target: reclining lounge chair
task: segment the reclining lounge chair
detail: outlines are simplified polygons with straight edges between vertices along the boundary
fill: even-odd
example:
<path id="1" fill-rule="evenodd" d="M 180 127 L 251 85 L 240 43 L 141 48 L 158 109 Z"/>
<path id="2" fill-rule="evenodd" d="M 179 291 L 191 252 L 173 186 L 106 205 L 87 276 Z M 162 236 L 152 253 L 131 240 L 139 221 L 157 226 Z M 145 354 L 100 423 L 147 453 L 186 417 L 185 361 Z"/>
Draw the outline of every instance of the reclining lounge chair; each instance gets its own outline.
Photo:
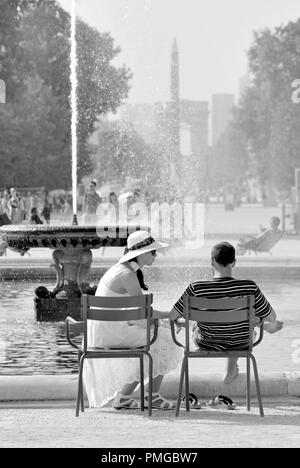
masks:
<path id="1" fill-rule="evenodd" d="M 272 256 L 271 250 L 283 236 L 283 231 L 278 230 L 278 231 L 267 230 L 261 234 L 256 237 L 247 236 L 244 238 L 239 240 L 237 246 L 237 255 L 244 255 L 247 251 L 250 255 L 252 250 L 256 254 L 259 252 L 267 252 Z"/>

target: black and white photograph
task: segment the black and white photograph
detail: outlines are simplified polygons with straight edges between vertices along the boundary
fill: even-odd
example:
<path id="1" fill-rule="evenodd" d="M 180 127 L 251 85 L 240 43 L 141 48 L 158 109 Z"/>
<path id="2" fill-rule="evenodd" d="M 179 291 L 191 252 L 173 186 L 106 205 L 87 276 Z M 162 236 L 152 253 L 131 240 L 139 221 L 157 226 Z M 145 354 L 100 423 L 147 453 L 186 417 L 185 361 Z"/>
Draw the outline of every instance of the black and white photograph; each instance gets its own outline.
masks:
<path id="1" fill-rule="evenodd" d="M 92 463 L 110 465 L 118 463 L 129 466 L 163 463 L 200 464 L 200 448 L 300 448 L 300 0 L 0 0 L 0 448 L 89 448 Z"/>

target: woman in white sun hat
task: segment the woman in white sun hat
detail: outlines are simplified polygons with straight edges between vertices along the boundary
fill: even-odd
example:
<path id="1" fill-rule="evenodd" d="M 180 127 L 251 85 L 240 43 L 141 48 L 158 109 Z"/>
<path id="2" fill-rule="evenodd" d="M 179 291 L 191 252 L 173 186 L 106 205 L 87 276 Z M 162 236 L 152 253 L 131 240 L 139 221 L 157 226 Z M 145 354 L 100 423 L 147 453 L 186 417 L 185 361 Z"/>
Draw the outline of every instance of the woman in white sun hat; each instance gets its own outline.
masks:
<path id="1" fill-rule="evenodd" d="M 138 401 L 133 399 L 132 395 L 139 383 L 139 359 L 99 359 L 97 360 L 87 360 L 84 369 L 84 383 L 88 398 L 90 407 L 96 407 L 103 406 L 113 399 L 113 408 L 118 409 L 133 409 L 139 406 Z M 113 265 L 103 276 L 100 281 L 95 296 L 103 296 L 116 297 L 141 295 L 149 288 L 145 285 L 142 267 L 153 265 L 156 255 L 156 251 L 167 246 L 167 244 L 155 241 L 147 231 L 137 231 L 129 235 L 125 252 L 117 264 Z M 164 376 L 171 370 L 176 368 L 181 359 L 181 349 L 173 343 L 169 329 L 160 326 L 157 339 L 149 349 L 153 358 L 153 408 L 168 409 L 173 409 L 175 406 L 158 393 Z M 88 339 L 91 346 L 139 346 L 145 343 L 146 329 L 137 322 L 95 322 L 88 327 Z M 154 311 L 154 318 L 169 318 L 169 312 Z"/>

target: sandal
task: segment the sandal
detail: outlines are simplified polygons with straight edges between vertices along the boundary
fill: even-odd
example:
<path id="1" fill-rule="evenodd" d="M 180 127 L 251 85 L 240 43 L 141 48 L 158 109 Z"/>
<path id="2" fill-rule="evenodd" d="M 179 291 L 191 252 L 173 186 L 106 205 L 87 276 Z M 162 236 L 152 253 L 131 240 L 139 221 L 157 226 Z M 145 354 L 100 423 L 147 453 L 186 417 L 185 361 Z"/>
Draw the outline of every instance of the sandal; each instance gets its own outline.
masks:
<path id="1" fill-rule="evenodd" d="M 228 410 L 234 410 L 236 409 L 236 405 L 233 402 L 229 397 L 223 395 L 219 395 L 214 398 L 210 400 L 206 403 L 208 407 L 218 408 L 222 407 L 227 409 Z"/>
<path id="2" fill-rule="evenodd" d="M 118 394 L 114 400 L 112 405 L 113 409 L 118 410 L 123 410 L 121 409 L 129 410 L 136 409 L 140 409 L 140 403 L 132 398 L 132 397 L 128 395 L 124 395 L 120 393 L 118 393 Z"/>
<path id="3" fill-rule="evenodd" d="M 190 407 L 193 409 L 201 409 L 201 405 L 197 398 L 195 394 L 191 393 L 189 393 L 189 397 Z M 185 395 L 184 395 L 181 400 L 182 402 L 182 406 L 186 407 L 185 406 L 185 399 L 186 399 Z"/>
<path id="4" fill-rule="evenodd" d="M 174 403 L 170 402 L 158 393 L 152 395 L 152 409 L 169 410 L 173 410 L 177 407 L 176 406 Z M 145 405 L 148 405 L 149 395 L 146 395 L 145 398 Z"/>

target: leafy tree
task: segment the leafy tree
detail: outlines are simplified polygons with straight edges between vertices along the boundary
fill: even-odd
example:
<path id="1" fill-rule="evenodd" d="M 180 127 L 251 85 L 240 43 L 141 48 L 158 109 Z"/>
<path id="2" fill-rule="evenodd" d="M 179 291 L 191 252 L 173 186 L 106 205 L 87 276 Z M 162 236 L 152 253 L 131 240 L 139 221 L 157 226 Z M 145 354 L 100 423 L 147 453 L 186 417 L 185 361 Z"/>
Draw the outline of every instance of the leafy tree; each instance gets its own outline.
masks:
<path id="1" fill-rule="evenodd" d="M 68 154 L 64 156 L 65 147 L 56 137 L 56 129 L 55 120 L 59 120 L 59 107 L 56 100 L 53 96 L 50 88 L 45 85 L 39 76 L 28 78 L 24 84 L 24 92 L 20 97 L 20 101 L 15 103 L 9 103 L 1 108 L 0 119 L 5 137 L 0 147 L 0 185 L 35 186 L 44 186 L 50 189 L 57 187 L 57 178 L 48 176 L 51 174 L 55 176 L 58 170 L 57 162 L 59 158 L 60 183 L 62 187 L 70 185 L 70 178 L 71 166 Z"/>
<path id="2" fill-rule="evenodd" d="M 95 123 L 99 115 L 105 114 L 111 112 L 115 113 L 124 100 L 128 93 L 129 89 L 128 83 L 132 75 L 126 67 L 115 68 L 111 63 L 119 53 L 121 48 L 115 47 L 113 38 L 107 33 L 100 35 L 97 30 L 90 27 L 81 21 L 77 21 L 77 27 L 78 55 L 78 79 L 79 83 L 78 92 L 78 101 L 79 117 L 78 128 L 79 146 L 78 150 L 80 159 L 79 164 L 80 173 L 84 174 L 92 168 L 91 160 L 87 143 L 89 135 L 93 132 Z"/>
<path id="3" fill-rule="evenodd" d="M 110 182 L 117 180 L 124 186 L 128 178 L 140 179 L 144 187 L 148 189 L 149 193 L 152 191 L 163 190 L 164 170 L 163 158 L 161 153 L 154 148 L 146 144 L 143 139 L 136 131 L 132 125 L 124 122 L 110 122 L 101 125 L 99 132 L 99 138 L 97 148 L 97 152 L 94 157 L 96 170 L 101 183 Z"/>
<path id="4" fill-rule="evenodd" d="M 71 114 L 70 95 L 71 91 L 70 78 L 70 16 L 53 0 L 0 0 L 3 8 L 6 28 L 0 31 L 0 77 L 6 81 L 8 89 L 7 104 L 0 112 L 0 158 L 6 162 L 3 166 L 2 177 L 6 180 L 14 179 L 14 184 L 24 185 L 27 172 L 24 162 L 26 158 L 20 161 L 21 154 L 31 151 L 30 159 L 36 163 L 31 166 L 32 175 L 30 185 L 44 178 L 46 186 L 69 187 L 71 180 Z M 119 104 L 127 97 L 130 72 L 126 67 L 115 68 L 111 63 L 120 51 L 109 34 L 101 34 L 79 19 L 77 23 L 78 59 L 78 106 L 79 112 L 78 135 L 79 177 L 90 170 L 90 159 L 88 139 L 100 114 L 111 111 L 115 112 Z M 49 178 L 49 173 L 42 177 L 41 170 L 51 169 L 51 182 Z M 5 167 L 15 171 L 16 165 L 19 171 L 12 173 L 3 172 Z M 9 140 L 9 134 L 17 133 L 17 138 Z M 33 124 L 29 124 L 29 119 L 36 124 L 33 132 Z"/>
<path id="5" fill-rule="evenodd" d="M 296 22 L 291 22 L 272 31 L 268 29 L 255 33 L 254 42 L 249 52 L 249 65 L 252 78 L 252 84 L 239 104 L 236 118 L 234 124 L 236 129 L 245 139 L 252 170 L 260 178 L 262 185 L 266 185 L 266 191 L 270 194 L 275 187 L 277 190 L 290 189 L 294 179 L 294 168 L 300 165 L 300 136 L 299 132 L 300 118 L 300 107 L 294 104 L 291 99 L 292 91 L 292 82 L 299 77 L 300 61 L 300 19 Z"/>
<path id="6" fill-rule="evenodd" d="M 19 38 L 18 31 L 19 23 L 23 13 L 26 9 L 31 8 L 36 2 L 33 0 L 0 0 L 0 72 L 1 79 L 5 80 L 6 86 L 7 98 L 10 102 L 14 98 L 19 87 L 22 81 L 19 71 L 19 64 L 21 56 L 21 51 L 19 47 Z"/>

